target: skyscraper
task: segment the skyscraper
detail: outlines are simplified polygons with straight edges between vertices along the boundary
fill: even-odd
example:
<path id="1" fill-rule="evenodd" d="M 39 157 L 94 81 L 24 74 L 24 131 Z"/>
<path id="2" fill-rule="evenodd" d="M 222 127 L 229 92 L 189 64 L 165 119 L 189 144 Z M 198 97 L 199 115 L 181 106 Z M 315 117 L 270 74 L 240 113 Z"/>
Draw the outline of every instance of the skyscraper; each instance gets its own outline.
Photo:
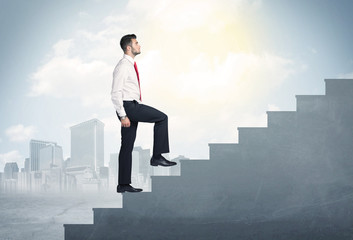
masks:
<path id="1" fill-rule="evenodd" d="M 50 144 L 40 149 L 40 170 L 46 169 L 50 169 L 54 167 L 62 167 L 63 163 L 63 154 L 62 147 L 55 144 Z"/>
<path id="2" fill-rule="evenodd" d="M 24 164 L 25 168 L 25 172 L 30 172 L 30 158 L 25 158 L 25 163 Z"/>
<path id="3" fill-rule="evenodd" d="M 54 142 L 43 141 L 37 140 L 33 140 L 33 138 L 30 142 L 29 149 L 30 147 L 30 170 L 32 171 L 36 171 L 40 170 L 40 149 L 47 146 L 48 145 L 56 145 L 56 143 Z"/>
<path id="4" fill-rule="evenodd" d="M 97 173 L 99 170 L 99 168 L 104 166 L 104 123 L 103 123 L 97 119 L 91 119 L 91 120 L 75 125 L 70 128 L 71 132 L 71 166 L 91 166 Z"/>
<path id="5" fill-rule="evenodd" d="M 119 154 L 117 153 L 112 153 L 110 154 L 109 171 L 110 171 L 109 176 L 112 178 L 111 183 L 116 184 L 114 185 L 118 184 L 118 158 Z"/>
<path id="6" fill-rule="evenodd" d="M 4 173 L 5 179 L 17 179 L 17 176 L 19 172 L 19 170 L 18 166 L 16 162 L 8 162 L 7 164 L 6 162 L 4 169 Z"/>
<path id="7" fill-rule="evenodd" d="M 133 154 L 136 153 L 137 155 L 137 161 L 134 161 L 134 157 L 133 160 L 133 167 L 135 166 L 137 172 L 143 175 L 144 179 L 149 178 L 151 175 L 153 171 L 153 169 L 150 165 L 150 160 L 151 156 L 150 153 L 150 149 L 142 149 L 142 148 L 138 146 L 133 148 Z"/>

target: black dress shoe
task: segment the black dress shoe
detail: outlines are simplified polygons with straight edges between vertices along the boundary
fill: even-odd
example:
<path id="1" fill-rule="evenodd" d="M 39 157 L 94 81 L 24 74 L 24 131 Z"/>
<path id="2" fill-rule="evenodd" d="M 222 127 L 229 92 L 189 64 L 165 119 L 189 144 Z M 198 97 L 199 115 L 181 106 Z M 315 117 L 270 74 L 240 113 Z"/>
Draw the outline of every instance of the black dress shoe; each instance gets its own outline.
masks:
<path id="1" fill-rule="evenodd" d="M 164 166 L 172 166 L 177 164 L 176 162 L 170 161 L 166 159 L 162 156 L 161 155 L 158 157 L 152 157 L 150 161 L 150 165 L 155 166 L 159 166 L 157 165 Z"/>
<path id="2" fill-rule="evenodd" d="M 127 184 L 125 185 L 121 184 L 117 186 L 117 191 L 118 193 L 129 192 L 140 192 L 143 190 L 141 189 L 132 187 L 131 185 Z"/>

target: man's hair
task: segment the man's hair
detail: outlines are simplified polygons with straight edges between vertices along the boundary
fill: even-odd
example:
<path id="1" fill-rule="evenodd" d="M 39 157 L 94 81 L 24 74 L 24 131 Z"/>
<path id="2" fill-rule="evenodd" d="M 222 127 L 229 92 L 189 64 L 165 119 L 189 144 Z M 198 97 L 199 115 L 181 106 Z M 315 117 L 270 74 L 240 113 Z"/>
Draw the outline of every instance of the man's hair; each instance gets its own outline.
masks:
<path id="1" fill-rule="evenodd" d="M 123 36 L 120 41 L 120 45 L 123 51 L 125 52 L 127 48 L 127 46 L 131 46 L 132 42 L 132 39 L 136 39 L 136 35 L 134 34 L 130 34 Z"/>

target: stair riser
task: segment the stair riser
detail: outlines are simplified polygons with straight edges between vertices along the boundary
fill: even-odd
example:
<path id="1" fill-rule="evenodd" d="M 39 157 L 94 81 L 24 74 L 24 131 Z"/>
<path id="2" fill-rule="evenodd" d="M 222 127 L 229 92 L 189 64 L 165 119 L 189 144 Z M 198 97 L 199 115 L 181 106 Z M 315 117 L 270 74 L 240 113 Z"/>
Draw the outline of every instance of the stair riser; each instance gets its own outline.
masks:
<path id="1" fill-rule="evenodd" d="M 352 79 L 338 79 L 340 80 L 334 79 L 327 79 L 325 80 L 326 86 L 326 95 L 329 96 L 338 96 L 336 97 L 348 96 L 352 98 L 353 98 L 353 88 Z"/>
<path id="2" fill-rule="evenodd" d="M 225 160 L 230 159 L 236 159 L 238 156 L 240 151 L 239 146 L 238 144 L 209 144 L 210 150 L 210 161 L 214 160 L 218 161 L 222 161 L 223 158 Z"/>
<path id="3" fill-rule="evenodd" d="M 292 127 L 296 125 L 296 112 L 267 112 L 268 120 L 267 119 L 268 124 L 268 128 L 283 128 Z"/>
<path id="4" fill-rule="evenodd" d="M 238 128 L 239 134 L 239 145 L 247 145 L 245 144 L 254 145 L 262 145 L 269 140 L 268 137 L 268 129 L 266 128 Z"/>
<path id="5" fill-rule="evenodd" d="M 327 102 L 327 98 L 324 97 L 326 96 L 310 96 L 302 95 L 304 96 L 299 95 L 295 97 L 297 98 L 297 100 L 296 106 L 297 104 L 297 112 L 299 113 L 303 113 L 324 112 L 326 111 L 327 113 L 327 106 L 328 108 Z"/>

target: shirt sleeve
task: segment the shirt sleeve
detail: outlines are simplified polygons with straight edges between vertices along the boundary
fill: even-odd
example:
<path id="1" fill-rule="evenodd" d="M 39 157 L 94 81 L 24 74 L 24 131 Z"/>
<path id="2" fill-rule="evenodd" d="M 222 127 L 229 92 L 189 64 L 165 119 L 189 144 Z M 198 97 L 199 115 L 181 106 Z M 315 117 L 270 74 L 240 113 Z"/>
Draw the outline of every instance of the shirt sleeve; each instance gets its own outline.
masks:
<path id="1" fill-rule="evenodd" d="M 127 70 L 123 65 L 118 65 L 114 70 L 113 74 L 113 78 L 111 94 L 111 99 L 113 103 L 115 109 L 120 117 L 125 116 L 127 115 L 123 106 L 123 89 L 126 79 L 128 75 Z"/>

